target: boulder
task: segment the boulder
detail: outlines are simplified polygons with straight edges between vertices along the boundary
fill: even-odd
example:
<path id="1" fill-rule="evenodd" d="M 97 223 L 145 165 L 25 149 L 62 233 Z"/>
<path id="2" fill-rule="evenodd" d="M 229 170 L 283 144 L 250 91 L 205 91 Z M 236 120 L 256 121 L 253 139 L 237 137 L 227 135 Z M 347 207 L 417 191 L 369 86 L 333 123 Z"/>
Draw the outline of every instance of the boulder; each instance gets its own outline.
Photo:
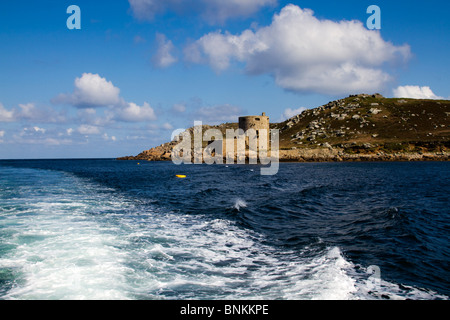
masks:
<path id="1" fill-rule="evenodd" d="M 381 112 L 383 111 L 383 110 L 375 108 L 371 108 L 369 111 L 369 113 L 376 115 Z"/>

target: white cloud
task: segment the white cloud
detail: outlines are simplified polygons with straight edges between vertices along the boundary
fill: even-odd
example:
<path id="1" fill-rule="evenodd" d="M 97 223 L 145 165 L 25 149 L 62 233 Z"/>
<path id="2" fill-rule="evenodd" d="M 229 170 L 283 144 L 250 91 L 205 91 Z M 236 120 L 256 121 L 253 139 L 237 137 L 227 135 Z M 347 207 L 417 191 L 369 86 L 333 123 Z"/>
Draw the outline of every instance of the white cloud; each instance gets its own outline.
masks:
<path id="1" fill-rule="evenodd" d="M 29 103 L 25 104 L 19 104 L 19 109 L 13 109 L 15 116 L 15 121 L 24 120 L 31 122 L 40 123 L 63 123 L 67 121 L 65 113 L 46 106 L 42 107 L 38 107 L 33 103 Z"/>
<path id="2" fill-rule="evenodd" d="M 116 119 L 127 122 L 139 122 L 156 120 L 156 115 L 153 108 L 146 102 L 144 102 L 143 106 L 139 106 L 132 102 L 127 104 L 121 108 L 115 111 L 116 113 Z"/>
<path id="3" fill-rule="evenodd" d="M 21 130 L 18 135 L 13 136 L 17 139 L 19 137 L 20 137 L 20 141 L 37 140 L 35 139 L 42 140 L 47 136 L 46 134 L 47 130 L 46 129 L 35 126 L 33 127 L 26 127 Z"/>
<path id="4" fill-rule="evenodd" d="M 114 142 L 118 139 L 114 136 L 110 136 L 106 133 L 103 134 L 103 139 L 106 141 L 112 141 Z"/>
<path id="5" fill-rule="evenodd" d="M 29 143 L 34 144 L 41 143 L 47 145 L 59 146 L 60 145 L 69 145 L 73 144 L 73 141 L 68 139 L 60 139 L 50 138 L 46 138 L 40 142 L 36 141 L 37 142 L 29 141 Z"/>
<path id="6" fill-rule="evenodd" d="M 40 133 L 44 134 L 46 131 L 46 129 L 37 127 L 37 126 L 33 127 L 32 126 L 32 130 L 34 130 L 34 132 L 39 133 Z"/>
<path id="7" fill-rule="evenodd" d="M 221 24 L 230 19 L 240 17 L 248 17 L 264 7 L 277 5 L 277 0 L 189 0 L 129 0 L 130 6 L 133 14 L 137 19 L 150 21 L 154 19 L 156 15 L 163 14 L 168 11 L 176 13 L 180 15 L 200 15 L 206 21 L 211 24 Z"/>
<path id="8" fill-rule="evenodd" d="M 81 123 L 101 127 L 107 126 L 113 123 L 113 118 L 114 120 L 115 115 L 113 111 L 118 108 L 120 108 L 120 105 L 116 107 L 111 107 L 104 111 L 96 109 L 91 108 L 83 109 L 78 110 L 77 115 L 77 121 Z"/>
<path id="9" fill-rule="evenodd" d="M 113 106 L 118 104 L 122 101 L 119 96 L 120 92 L 120 89 L 116 87 L 109 81 L 97 74 L 88 73 L 84 73 L 80 78 L 76 78 L 74 84 L 74 90 L 72 94 L 62 94 L 52 100 L 55 103 L 68 103 L 80 108 L 88 108 L 108 106 Z"/>
<path id="10" fill-rule="evenodd" d="M 175 49 L 172 41 L 166 39 L 166 36 L 158 33 L 156 36 L 156 40 L 158 45 L 158 48 L 155 54 L 152 58 L 152 62 L 154 66 L 160 68 L 164 68 L 168 67 L 173 64 L 179 60 L 170 53 Z"/>
<path id="11" fill-rule="evenodd" d="M 173 127 L 169 122 L 168 124 L 167 122 L 163 124 L 162 127 L 164 129 L 168 130 L 172 130 L 173 128 Z"/>
<path id="12" fill-rule="evenodd" d="M 378 91 L 391 80 L 391 76 L 381 69 L 384 64 L 407 60 L 410 55 L 409 45 L 396 46 L 389 42 L 384 41 L 378 31 L 367 30 L 361 21 L 341 21 L 321 20 L 315 17 L 313 11 L 290 4 L 283 8 L 280 13 L 275 15 L 271 25 L 254 30 L 248 29 L 238 35 L 220 31 L 209 33 L 185 48 L 184 52 L 186 61 L 197 63 L 207 63 L 218 72 L 227 69 L 233 61 L 243 63 L 247 73 L 252 75 L 269 74 L 274 77 L 276 83 L 283 88 L 298 92 L 314 92 L 328 94 L 345 94 L 357 92 L 373 92 Z"/>
<path id="13" fill-rule="evenodd" d="M 231 18 L 240 17 L 247 17 L 253 14 L 258 11 L 264 7 L 270 6 L 274 6 L 277 4 L 277 0 L 226 0 L 228 1 L 220 0 L 203 0 L 203 5 L 204 11 L 202 15 L 206 21 L 212 24 L 220 23 L 220 24 Z"/>
<path id="14" fill-rule="evenodd" d="M 23 128 L 21 132 L 19 134 L 20 137 L 41 137 L 45 134 L 47 130 L 43 128 L 40 128 L 36 126 L 32 127 L 27 127 Z"/>
<path id="15" fill-rule="evenodd" d="M 55 146 L 64 145 L 70 145 L 74 143 L 72 140 L 68 139 L 59 139 L 51 137 L 34 137 L 30 136 L 26 137 L 14 135 L 13 140 L 14 144 L 20 144 L 41 145 Z"/>
<path id="16" fill-rule="evenodd" d="M 0 138 L 3 138 L 5 134 L 5 131 L 4 130 L 0 130 Z"/>
<path id="17" fill-rule="evenodd" d="M 34 104 L 32 103 L 28 103 L 26 104 L 19 104 L 19 106 L 21 110 L 22 117 L 25 118 L 31 119 L 36 118 L 36 109 Z"/>
<path id="18" fill-rule="evenodd" d="M 87 125 L 84 124 L 77 128 L 78 133 L 82 134 L 83 135 L 93 135 L 100 134 L 100 128 L 96 126 L 88 125 Z"/>
<path id="19" fill-rule="evenodd" d="M 174 104 L 172 108 L 175 112 L 182 113 L 184 113 L 186 110 L 186 106 L 183 104 Z"/>
<path id="20" fill-rule="evenodd" d="M 15 118 L 14 113 L 15 112 L 6 110 L 2 103 L 0 103 L 0 122 L 11 122 L 15 121 Z"/>
<path id="21" fill-rule="evenodd" d="M 66 145 L 74 143 L 71 140 L 62 138 L 55 138 L 56 136 L 61 137 L 61 135 L 57 134 L 53 129 L 53 131 L 35 126 L 33 127 L 26 127 L 21 130 L 18 134 L 14 134 L 11 142 L 15 144 L 22 144 L 45 145 Z"/>
<path id="22" fill-rule="evenodd" d="M 116 87 L 110 82 L 96 74 L 88 73 L 84 73 L 80 78 L 76 78 L 74 90 L 72 94 L 68 95 L 63 94 L 53 99 L 53 103 L 69 103 L 81 109 L 78 113 L 78 118 L 84 122 L 96 126 L 105 126 L 109 124 L 114 120 L 129 122 L 140 122 L 158 119 L 154 111 L 146 101 L 142 107 L 132 102 L 127 102 L 119 95 L 120 89 Z M 97 115 L 96 108 L 101 107 L 107 108 L 102 115 Z"/>
<path id="23" fill-rule="evenodd" d="M 299 107 L 301 108 L 293 109 L 289 108 L 285 109 L 282 115 L 282 121 L 283 121 L 299 114 L 306 110 L 306 108 L 304 107 Z"/>
<path id="24" fill-rule="evenodd" d="M 171 1 L 164 1 L 164 2 L 156 0 L 129 0 L 130 6 L 134 16 L 140 20 L 153 20 L 156 14 L 163 13 L 166 9 L 164 5 L 167 2 L 173 2 Z"/>
<path id="25" fill-rule="evenodd" d="M 242 110 L 238 107 L 226 104 L 224 105 L 220 105 L 208 107 L 202 107 L 196 110 L 194 114 L 194 119 L 203 122 L 203 124 L 207 124 L 212 125 L 220 124 L 224 122 L 238 122 L 238 117 L 242 115 Z"/>
<path id="26" fill-rule="evenodd" d="M 421 87 L 419 86 L 400 86 L 393 90 L 394 96 L 394 97 L 398 98 L 402 98 L 425 99 L 435 99 L 440 100 L 445 98 L 438 96 L 434 94 L 430 87 L 426 86 Z"/>

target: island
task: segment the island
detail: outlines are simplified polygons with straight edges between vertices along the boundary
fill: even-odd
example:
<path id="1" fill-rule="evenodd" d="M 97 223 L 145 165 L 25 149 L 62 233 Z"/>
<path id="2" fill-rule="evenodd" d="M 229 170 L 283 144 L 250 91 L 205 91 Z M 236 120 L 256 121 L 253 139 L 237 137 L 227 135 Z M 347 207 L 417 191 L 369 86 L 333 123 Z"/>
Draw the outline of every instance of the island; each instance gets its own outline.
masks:
<path id="1" fill-rule="evenodd" d="M 279 161 L 302 162 L 358 161 L 448 161 L 450 157 L 450 101 L 400 98 L 386 98 L 377 93 L 375 94 L 358 94 L 334 101 L 316 108 L 306 110 L 280 123 L 270 123 L 267 115 L 241 117 L 237 123 L 224 123 L 216 126 L 202 125 L 202 130 L 215 129 L 220 130 L 225 137 L 227 128 L 235 130 L 243 126 L 247 127 L 278 129 L 279 135 Z M 174 140 L 142 152 L 135 156 L 121 157 L 117 160 L 166 161 L 172 160 L 172 151 L 178 142 Z M 196 127 L 192 127 L 186 130 L 193 134 Z M 259 120 L 263 126 L 258 127 Z"/>

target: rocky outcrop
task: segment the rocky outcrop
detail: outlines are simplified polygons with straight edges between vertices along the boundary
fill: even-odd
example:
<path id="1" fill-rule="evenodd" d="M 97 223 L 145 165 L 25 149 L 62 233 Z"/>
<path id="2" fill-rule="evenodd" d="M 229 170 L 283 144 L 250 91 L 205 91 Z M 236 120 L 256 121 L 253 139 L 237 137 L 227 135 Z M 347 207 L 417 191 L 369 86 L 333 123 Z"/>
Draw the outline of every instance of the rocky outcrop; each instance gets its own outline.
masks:
<path id="1" fill-rule="evenodd" d="M 381 152 L 377 153 L 357 154 L 351 154 L 347 153 L 342 149 L 308 149 L 304 150 L 284 150 L 280 151 L 280 162 L 332 162 L 355 161 L 450 161 L 450 152 L 434 153 L 387 153 Z"/>
<path id="2" fill-rule="evenodd" d="M 156 161 L 166 161 L 171 160 L 171 153 L 172 149 L 175 144 L 171 142 L 172 143 L 169 143 L 163 144 L 157 147 L 144 151 L 138 155 L 136 156 L 129 156 L 118 158 L 118 160 L 133 160 Z"/>

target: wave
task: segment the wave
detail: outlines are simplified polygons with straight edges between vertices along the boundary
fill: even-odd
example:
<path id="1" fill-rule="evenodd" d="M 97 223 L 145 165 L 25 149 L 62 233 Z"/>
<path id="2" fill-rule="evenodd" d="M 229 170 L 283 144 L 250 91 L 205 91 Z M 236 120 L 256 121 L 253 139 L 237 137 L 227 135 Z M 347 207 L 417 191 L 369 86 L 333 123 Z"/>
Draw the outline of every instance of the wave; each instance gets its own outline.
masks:
<path id="1" fill-rule="evenodd" d="M 235 200 L 233 207 L 235 210 L 240 211 L 241 208 L 246 208 L 248 203 L 243 200 L 239 198 Z"/>
<path id="2" fill-rule="evenodd" d="M 290 249 L 267 245 L 264 235 L 242 227 L 236 222 L 206 215 L 188 215 L 165 210 L 152 204 L 136 201 L 93 182 L 57 172 L 14 169 L 6 181 L 21 187 L 21 195 L 13 197 L 4 194 L 0 199 L 2 205 L 9 208 L 0 214 L 0 238 L 4 246 L 0 254 L 0 272 L 8 275 L 8 285 L 4 284 L 0 294 L 2 299 L 236 299 L 280 299 L 289 300 L 312 299 L 416 299 L 443 298 L 430 291 L 398 285 L 381 280 L 374 282 L 366 268 L 356 266 L 346 259 L 340 248 L 323 246 L 306 246 L 302 249 Z M 247 203 L 238 197 L 232 206 L 237 210 L 247 207 Z M 20 182 L 13 182 L 18 173 L 22 178 Z M 7 183 L 4 178 L 0 182 L 0 188 Z M 47 181 L 37 186 L 35 181 Z"/>

